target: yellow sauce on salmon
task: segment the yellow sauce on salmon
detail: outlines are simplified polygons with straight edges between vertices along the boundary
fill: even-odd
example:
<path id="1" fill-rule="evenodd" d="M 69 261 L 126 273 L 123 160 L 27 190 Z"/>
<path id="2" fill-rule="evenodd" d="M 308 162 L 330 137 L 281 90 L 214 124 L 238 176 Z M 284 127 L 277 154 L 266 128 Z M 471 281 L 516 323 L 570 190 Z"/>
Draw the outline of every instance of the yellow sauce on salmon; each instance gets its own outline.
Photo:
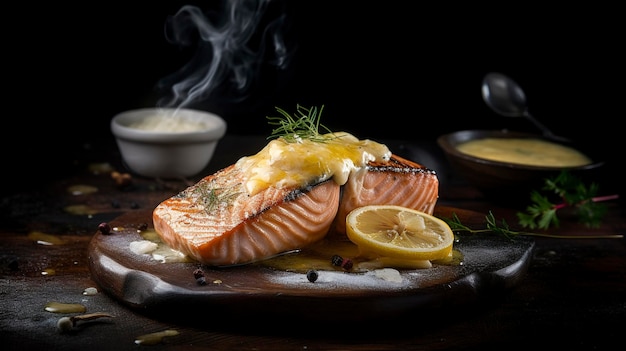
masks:
<path id="1" fill-rule="evenodd" d="M 245 175 L 245 182 L 244 186 L 251 196 L 273 186 L 280 188 L 293 186 L 302 187 L 332 178 L 337 184 L 342 185 L 346 183 L 350 174 L 353 170 L 366 166 L 369 161 L 384 161 L 389 160 L 391 153 L 387 146 L 370 140 L 360 140 L 346 132 L 323 134 L 323 141 L 303 139 L 293 142 L 289 142 L 282 138 L 272 140 L 259 152 L 255 155 L 243 157 L 235 165 L 242 170 Z"/>
<path id="2" fill-rule="evenodd" d="M 570 147 L 560 144 L 539 139 L 517 138 L 485 138 L 468 141 L 457 145 L 457 149 L 463 153 L 488 160 L 519 164 L 536 166 L 553 167 L 557 168 L 562 167 L 575 167 L 589 164 L 593 161 L 584 154 Z"/>

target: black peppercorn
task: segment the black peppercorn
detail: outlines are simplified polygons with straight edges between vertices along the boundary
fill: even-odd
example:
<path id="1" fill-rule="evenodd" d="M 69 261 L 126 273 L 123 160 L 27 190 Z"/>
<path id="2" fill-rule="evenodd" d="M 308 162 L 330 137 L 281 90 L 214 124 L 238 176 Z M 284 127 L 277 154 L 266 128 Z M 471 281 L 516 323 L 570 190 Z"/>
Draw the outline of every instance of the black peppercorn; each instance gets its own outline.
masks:
<path id="1" fill-rule="evenodd" d="M 202 270 L 198 268 L 199 269 L 194 270 L 193 275 L 195 279 L 200 279 L 198 278 L 204 277 L 204 272 Z"/>
<path id="2" fill-rule="evenodd" d="M 346 270 L 351 270 L 353 266 L 353 263 L 351 259 L 343 258 L 339 255 L 333 255 L 331 259 L 331 264 L 334 266 L 341 267 Z"/>
<path id="3" fill-rule="evenodd" d="M 317 271 L 315 270 L 309 270 L 306 275 L 308 280 L 311 282 L 315 282 L 318 278 L 319 276 Z"/>
<path id="4" fill-rule="evenodd" d="M 341 266 L 343 261 L 343 258 L 341 256 L 337 255 L 333 255 L 331 259 L 331 262 L 333 266 Z"/>
<path id="5" fill-rule="evenodd" d="M 99 224 L 98 228 L 101 233 L 106 235 L 110 234 L 111 230 L 111 228 L 109 224 L 104 222 Z"/>
<path id="6" fill-rule="evenodd" d="M 341 265 L 343 269 L 347 270 L 351 270 L 353 266 L 353 263 L 351 259 L 344 259 Z"/>

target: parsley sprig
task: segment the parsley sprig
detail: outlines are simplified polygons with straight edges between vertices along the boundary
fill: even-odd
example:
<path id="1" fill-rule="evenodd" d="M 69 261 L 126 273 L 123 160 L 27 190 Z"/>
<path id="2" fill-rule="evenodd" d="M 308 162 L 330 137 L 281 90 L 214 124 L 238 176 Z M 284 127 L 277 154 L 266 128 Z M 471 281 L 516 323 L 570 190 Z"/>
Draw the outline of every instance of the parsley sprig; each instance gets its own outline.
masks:
<path id="1" fill-rule="evenodd" d="M 599 227 L 608 209 L 602 201 L 617 199 L 617 195 L 597 197 L 599 187 L 597 183 L 586 184 L 579 178 L 567 171 L 562 171 L 559 175 L 553 178 L 546 179 L 542 191 L 535 190 L 531 192 L 530 198 L 532 203 L 522 212 L 517 212 L 519 223 L 522 227 L 532 229 L 548 229 L 552 227 L 559 227 L 560 223 L 557 215 L 560 209 L 568 208 L 573 209 L 580 222 L 590 229 Z"/>
<path id="2" fill-rule="evenodd" d="M 551 227 L 558 227 L 560 223 L 557 215 L 560 210 L 566 208 L 574 209 L 581 223 L 588 227 L 599 227 L 604 216 L 608 209 L 606 205 L 599 202 L 617 199 L 619 195 L 597 196 L 599 188 L 595 182 L 588 186 L 579 178 L 566 171 L 562 171 L 557 177 L 546 179 L 542 189 L 546 194 L 536 190 L 531 192 L 531 203 L 524 212 L 517 212 L 518 224 L 523 228 L 547 230 Z M 481 229 L 472 229 L 461 222 L 456 213 L 452 213 L 452 218 L 442 218 L 450 227 L 453 231 L 466 232 L 473 234 L 490 232 L 503 235 L 509 238 L 519 235 L 560 238 L 574 238 L 578 239 L 589 238 L 622 238 L 624 235 L 562 235 L 512 230 L 503 218 L 499 223 L 490 210 L 485 217 L 485 227 Z M 561 200 L 556 203 L 552 199 L 556 197 Z M 551 199 L 548 194 L 552 195 Z"/>

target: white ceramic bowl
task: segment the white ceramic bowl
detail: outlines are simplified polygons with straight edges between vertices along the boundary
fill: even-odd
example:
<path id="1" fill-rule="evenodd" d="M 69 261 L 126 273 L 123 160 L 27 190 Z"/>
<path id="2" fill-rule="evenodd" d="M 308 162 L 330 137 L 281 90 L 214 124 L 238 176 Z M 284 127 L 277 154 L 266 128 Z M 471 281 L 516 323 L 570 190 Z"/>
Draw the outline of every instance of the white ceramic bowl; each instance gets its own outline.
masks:
<path id="1" fill-rule="evenodd" d="M 115 138 L 125 164 L 132 172 L 142 176 L 160 178 L 184 178 L 196 175 L 207 166 L 213 155 L 218 142 L 225 134 L 227 126 L 225 121 L 219 116 L 209 112 L 190 109 L 160 108 L 155 107 L 124 111 L 114 116 L 111 122 L 111 130 Z"/>

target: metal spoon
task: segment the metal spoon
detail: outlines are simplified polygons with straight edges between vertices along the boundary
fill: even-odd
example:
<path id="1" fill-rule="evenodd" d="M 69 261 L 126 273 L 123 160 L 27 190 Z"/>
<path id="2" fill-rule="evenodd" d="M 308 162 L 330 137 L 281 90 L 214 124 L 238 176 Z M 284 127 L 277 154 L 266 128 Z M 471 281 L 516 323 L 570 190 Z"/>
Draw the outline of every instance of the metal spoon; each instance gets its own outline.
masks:
<path id="1" fill-rule="evenodd" d="M 545 137 L 551 139 L 558 141 L 569 141 L 569 139 L 554 135 L 549 129 L 534 118 L 528 111 L 525 93 L 517 83 L 508 77 L 502 74 L 493 72 L 487 74 L 484 78 L 482 84 L 482 96 L 487 105 L 498 114 L 508 117 L 524 117 L 531 121 L 536 127 L 540 129 Z"/>

